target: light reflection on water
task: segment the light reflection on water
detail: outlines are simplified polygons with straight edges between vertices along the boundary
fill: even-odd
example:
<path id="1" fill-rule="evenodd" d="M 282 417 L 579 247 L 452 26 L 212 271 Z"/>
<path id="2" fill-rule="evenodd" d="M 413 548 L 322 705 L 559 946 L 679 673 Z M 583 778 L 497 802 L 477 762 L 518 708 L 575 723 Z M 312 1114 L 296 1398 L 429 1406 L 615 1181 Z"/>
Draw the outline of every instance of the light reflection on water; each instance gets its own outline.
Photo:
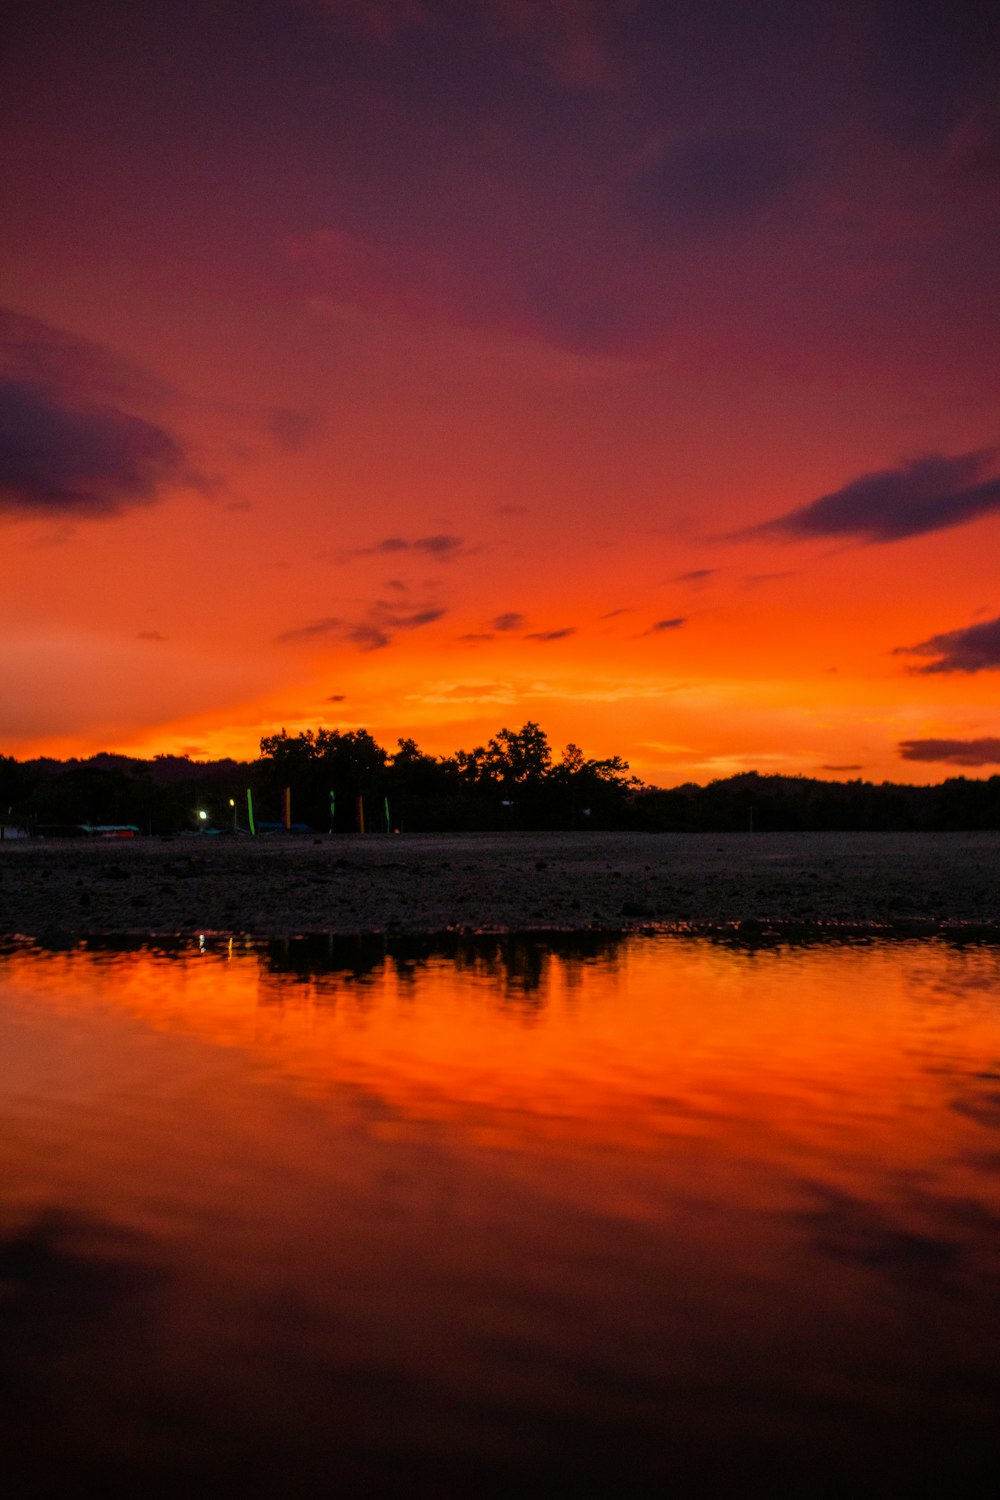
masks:
<path id="1" fill-rule="evenodd" d="M 672 938 L 385 943 L 372 939 L 47 951 L 16 944 L 0 956 L 0 1366 L 5 1464 L 21 1493 L 66 1495 L 89 1483 L 147 1494 L 546 1495 L 743 1494 L 755 1481 L 780 1494 L 928 1494 L 985 1481 L 996 1461 L 1000 1307 L 1000 949 L 925 941 L 750 950 Z"/>

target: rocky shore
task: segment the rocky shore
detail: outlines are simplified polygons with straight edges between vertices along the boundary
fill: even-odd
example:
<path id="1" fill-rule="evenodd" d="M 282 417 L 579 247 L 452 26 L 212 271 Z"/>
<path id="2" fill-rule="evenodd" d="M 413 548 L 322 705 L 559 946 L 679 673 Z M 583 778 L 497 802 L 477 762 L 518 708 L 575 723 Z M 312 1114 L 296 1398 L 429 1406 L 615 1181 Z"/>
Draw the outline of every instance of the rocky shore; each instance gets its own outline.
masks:
<path id="1" fill-rule="evenodd" d="M 419 933 L 453 931 L 621 931 L 644 927 L 753 934 L 840 930 L 930 932 L 966 927 L 1000 935 L 1000 832 L 944 834 L 577 834 L 286 836 L 268 839 L 193 837 L 123 841 L 10 841 L 0 844 L 0 935 L 13 936 L 233 933 L 280 937 L 302 933 Z"/>

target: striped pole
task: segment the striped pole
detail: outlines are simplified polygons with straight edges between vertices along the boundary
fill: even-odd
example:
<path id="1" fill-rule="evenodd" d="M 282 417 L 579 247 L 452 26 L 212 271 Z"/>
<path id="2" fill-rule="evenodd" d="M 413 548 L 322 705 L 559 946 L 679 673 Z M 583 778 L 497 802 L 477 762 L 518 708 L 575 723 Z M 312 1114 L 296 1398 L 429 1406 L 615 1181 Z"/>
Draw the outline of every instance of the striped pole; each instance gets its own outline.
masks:
<path id="1" fill-rule="evenodd" d="M 252 836 L 256 836 L 256 830 L 253 807 L 252 791 L 248 788 L 246 793 L 247 801 L 248 823 L 250 832 Z"/>
<path id="2" fill-rule="evenodd" d="M 290 830 L 291 822 L 291 794 L 290 787 L 285 787 L 283 795 L 283 822 L 286 831 Z"/>

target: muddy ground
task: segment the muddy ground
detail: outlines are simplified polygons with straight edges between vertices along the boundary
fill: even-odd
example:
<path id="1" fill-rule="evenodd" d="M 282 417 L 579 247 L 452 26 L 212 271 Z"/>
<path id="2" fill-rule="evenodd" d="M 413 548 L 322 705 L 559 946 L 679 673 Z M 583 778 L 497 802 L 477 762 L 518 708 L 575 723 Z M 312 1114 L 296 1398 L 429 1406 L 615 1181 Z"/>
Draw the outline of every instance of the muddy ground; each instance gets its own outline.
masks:
<path id="1" fill-rule="evenodd" d="M 198 836 L 127 841 L 8 841 L 0 844 L 0 934 L 25 936 L 220 932 L 280 936 L 302 933 L 405 933 L 557 929 L 618 931 L 641 927 L 786 931 L 849 927 L 927 932 L 962 924 L 1000 931 L 1000 832 L 961 834 L 541 834 L 243 838 Z"/>

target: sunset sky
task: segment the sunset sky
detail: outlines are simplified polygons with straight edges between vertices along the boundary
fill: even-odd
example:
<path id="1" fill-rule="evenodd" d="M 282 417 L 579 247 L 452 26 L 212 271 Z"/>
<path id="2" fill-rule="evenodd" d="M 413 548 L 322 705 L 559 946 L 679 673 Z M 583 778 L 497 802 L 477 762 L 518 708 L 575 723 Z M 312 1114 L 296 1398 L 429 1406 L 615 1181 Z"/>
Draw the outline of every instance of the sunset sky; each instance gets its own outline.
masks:
<path id="1" fill-rule="evenodd" d="M 1000 768 L 1000 318 L 1000 40 L 991 5 L 924 0 L 850 0 L 823 6 L 730 0 L 103 0 L 39 0 L 3 21 L 0 74 L 0 753 L 256 755 L 260 736 L 281 727 L 365 727 L 390 749 L 403 734 L 442 754 L 529 719 L 594 756 L 622 753 L 645 780 L 665 786 L 747 770 L 921 782 Z"/>

